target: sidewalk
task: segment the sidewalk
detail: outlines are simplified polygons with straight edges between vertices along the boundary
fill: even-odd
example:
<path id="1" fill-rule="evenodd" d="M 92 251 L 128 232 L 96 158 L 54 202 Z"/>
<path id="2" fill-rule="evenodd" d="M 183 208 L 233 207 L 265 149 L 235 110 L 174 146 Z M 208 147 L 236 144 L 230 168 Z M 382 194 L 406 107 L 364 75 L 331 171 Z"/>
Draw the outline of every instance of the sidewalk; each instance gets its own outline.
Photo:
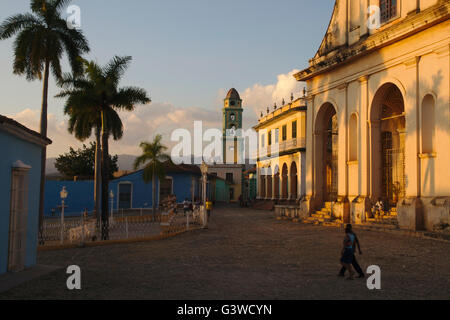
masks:
<path id="1" fill-rule="evenodd" d="M 27 282 L 61 269 L 61 267 L 49 266 L 41 265 L 37 265 L 33 267 L 17 273 L 8 273 L 0 276 L 0 293 L 5 292 L 9 290 Z"/>

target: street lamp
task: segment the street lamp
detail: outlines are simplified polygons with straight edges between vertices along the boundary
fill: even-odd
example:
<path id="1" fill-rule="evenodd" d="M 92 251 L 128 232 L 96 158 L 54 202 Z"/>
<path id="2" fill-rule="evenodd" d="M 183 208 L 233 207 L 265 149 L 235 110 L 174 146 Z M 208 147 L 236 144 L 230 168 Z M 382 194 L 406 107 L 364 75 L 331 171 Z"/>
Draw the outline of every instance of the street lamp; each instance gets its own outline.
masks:
<path id="1" fill-rule="evenodd" d="M 60 192 L 60 197 L 62 202 L 61 207 L 61 227 L 60 225 L 61 233 L 60 235 L 61 239 L 61 244 L 63 244 L 64 240 L 64 216 L 65 204 L 65 200 L 68 196 L 68 191 L 67 191 L 65 186 L 64 185 L 62 189 Z"/>
<path id="2" fill-rule="evenodd" d="M 207 183 L 207 179 L 208 167 L 204 161 L 201 166 L 202 180 L 202 198 L 203 208 L 202 212 L 203 216 L 203 225 L 205 228 L 206 224 L 206 197 L 207 191 L 206 193 Z"/>
<path id="3" fill-rule="evenodd" d="M 113 210 L 114 204 L 113 206 L 114 200 L 114 193 L 111 189 L 109 196 L 110 196 L 111 205 L 110 216 L 110 225 L 113 219 Z"/>

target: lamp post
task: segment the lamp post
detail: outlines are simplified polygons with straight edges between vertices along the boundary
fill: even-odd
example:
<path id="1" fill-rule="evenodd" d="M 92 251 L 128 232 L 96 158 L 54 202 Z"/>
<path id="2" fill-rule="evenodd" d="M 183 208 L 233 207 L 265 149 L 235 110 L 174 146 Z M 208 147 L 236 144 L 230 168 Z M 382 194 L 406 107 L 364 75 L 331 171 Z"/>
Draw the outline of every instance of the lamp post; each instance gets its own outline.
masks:
<path id="1" fill-rule="evenodd" d="M 203 205 L 202 208 L 203 224 L 204 228 L 206 225 L 206 199 L 207 191 L 206 193 L 207 183 L 207 177 L 208 167 L 204 161 L 201 166 L 202 180 L 202 201 Z"/>
<path id="2" fill-rule="evenodd" d="M 113 220 L 113 210 L 114 204 L 113 206 L 114 200 L 114 193 L 111 189 L 109 196 L 110 196 L 111 205 L 110 208 L 111 206 L 110 213 L 110 225 Z"/>
<path id="3" fill-rule="evenodd" d="M 60 230 L 61 244 L 63 244 L 64 240 L 64 216 L 65 204 L 65 200 L 68 196 L 68 193 L 65 186 L 63 186 L 63 188 L 60 193 L 60 197 L 62 202 L 61 205 L 61 220 L 60 225 L 61 223 Z"/>

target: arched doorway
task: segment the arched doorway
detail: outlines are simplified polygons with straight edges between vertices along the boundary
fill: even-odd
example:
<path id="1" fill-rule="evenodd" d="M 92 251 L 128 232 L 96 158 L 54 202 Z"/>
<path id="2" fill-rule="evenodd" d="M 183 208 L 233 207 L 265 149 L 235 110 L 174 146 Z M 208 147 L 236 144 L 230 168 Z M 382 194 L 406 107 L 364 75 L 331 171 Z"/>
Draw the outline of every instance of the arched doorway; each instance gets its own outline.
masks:
<path id="1" fill-rule="evenodd" d="M 291 167 L 290 174 L 291 178 L 290 183 L 291 187 L 290 188 L 290 198 L 293 199 L 297 199 L 298 195 L 298 181 L 297 166 L 295 162 L 292 162 Z"/>
<path id="2" fill-rule="evenodd" d="M 260 196 L 263 200 L 266 196 L 266 179 L 265 168 L 261 168 L 260 181 Z"/>
<path id="3" fill-rule="evenodd" d="M 275 167 L 274 174 L 274 197 L 275 199 L 279 199 L 280 197 L 280 173 L 278 165 Z"/>
<path id="4" fill-rule="evenodd" d="M 370 117 L 371 129 L 371 193 L 373 200 L 381 199 L 388 209 L 397 205 L 398 200 L 405 196 L 405 128 L 406 122 L 403 95 L 397 86 L 392 83 L 388 83 L 381 86 L 375 95 L 372 105 Z"/>
<path id="5" fill-rule="evenodd" d="M 336 110 L 331 103 L 325 103 L 320 109 L 316 118 L 315 133 L 315 194 L 317 206 L 321 206 L 325 202 L 337 201 L 338 185 L 338 123 Z"/>
<path id="6" fill-rule="evenodd" d="M 267 170 L 267 197 L 268 199 L 272 199 L 272 182 L 273 178 L 272 177 L 272 171 L 270 166 Z"/>
<path id="7" fill-rule="evenodd" d="M 286 164 L 284 164 L 282 168 L 282 199 L 287 199 L 288 197 L 288 168 Z"/>

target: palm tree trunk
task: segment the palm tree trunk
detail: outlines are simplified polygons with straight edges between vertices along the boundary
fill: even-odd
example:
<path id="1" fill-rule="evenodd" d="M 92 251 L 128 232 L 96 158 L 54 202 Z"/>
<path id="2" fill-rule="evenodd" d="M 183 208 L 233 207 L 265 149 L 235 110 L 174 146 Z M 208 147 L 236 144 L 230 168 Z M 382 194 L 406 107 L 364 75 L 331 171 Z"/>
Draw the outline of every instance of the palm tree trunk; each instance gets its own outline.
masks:
<path id="1" fill-rule="evenodd" d="M 97 127 L 96 130 L 96 142 L 95 161 L 94 194 L 95 210 L 94 208 L 98 226 L 100 226 L 101 218 L 100 210 L 101 206 L 101 128 Z"/>
<path id="2" fill-rule="evenodd" d="M 39 216 L 39 242 L 43 245 L 43 231 L 44 215 L 45 193 L 45 187 L 46 165 L 46 146 L 43 146 L 41 153 L 41 177 L 40 181 Z M 40 128 L 40 132 L 42 136 L 47 137 L 47 121 L 48 99 L 48 92 L 49 74 L 50 62 L 46 61 L 44 73 L 43 90 L 41 111 Z"/>
<path id="3" fill-rule="evenodd" d="M 109 209 L 108 205 L 109 173 L 109 164 L 108 157 L 109 159 L 108 136 L 108 131 L 106 127 L 104 110 L 102 112 L 102 146 L 101 169 L 101 182 L 102 190 L 101 194 L 102 214 L 102 240 L 108 240 L 109 236 Z"/>

